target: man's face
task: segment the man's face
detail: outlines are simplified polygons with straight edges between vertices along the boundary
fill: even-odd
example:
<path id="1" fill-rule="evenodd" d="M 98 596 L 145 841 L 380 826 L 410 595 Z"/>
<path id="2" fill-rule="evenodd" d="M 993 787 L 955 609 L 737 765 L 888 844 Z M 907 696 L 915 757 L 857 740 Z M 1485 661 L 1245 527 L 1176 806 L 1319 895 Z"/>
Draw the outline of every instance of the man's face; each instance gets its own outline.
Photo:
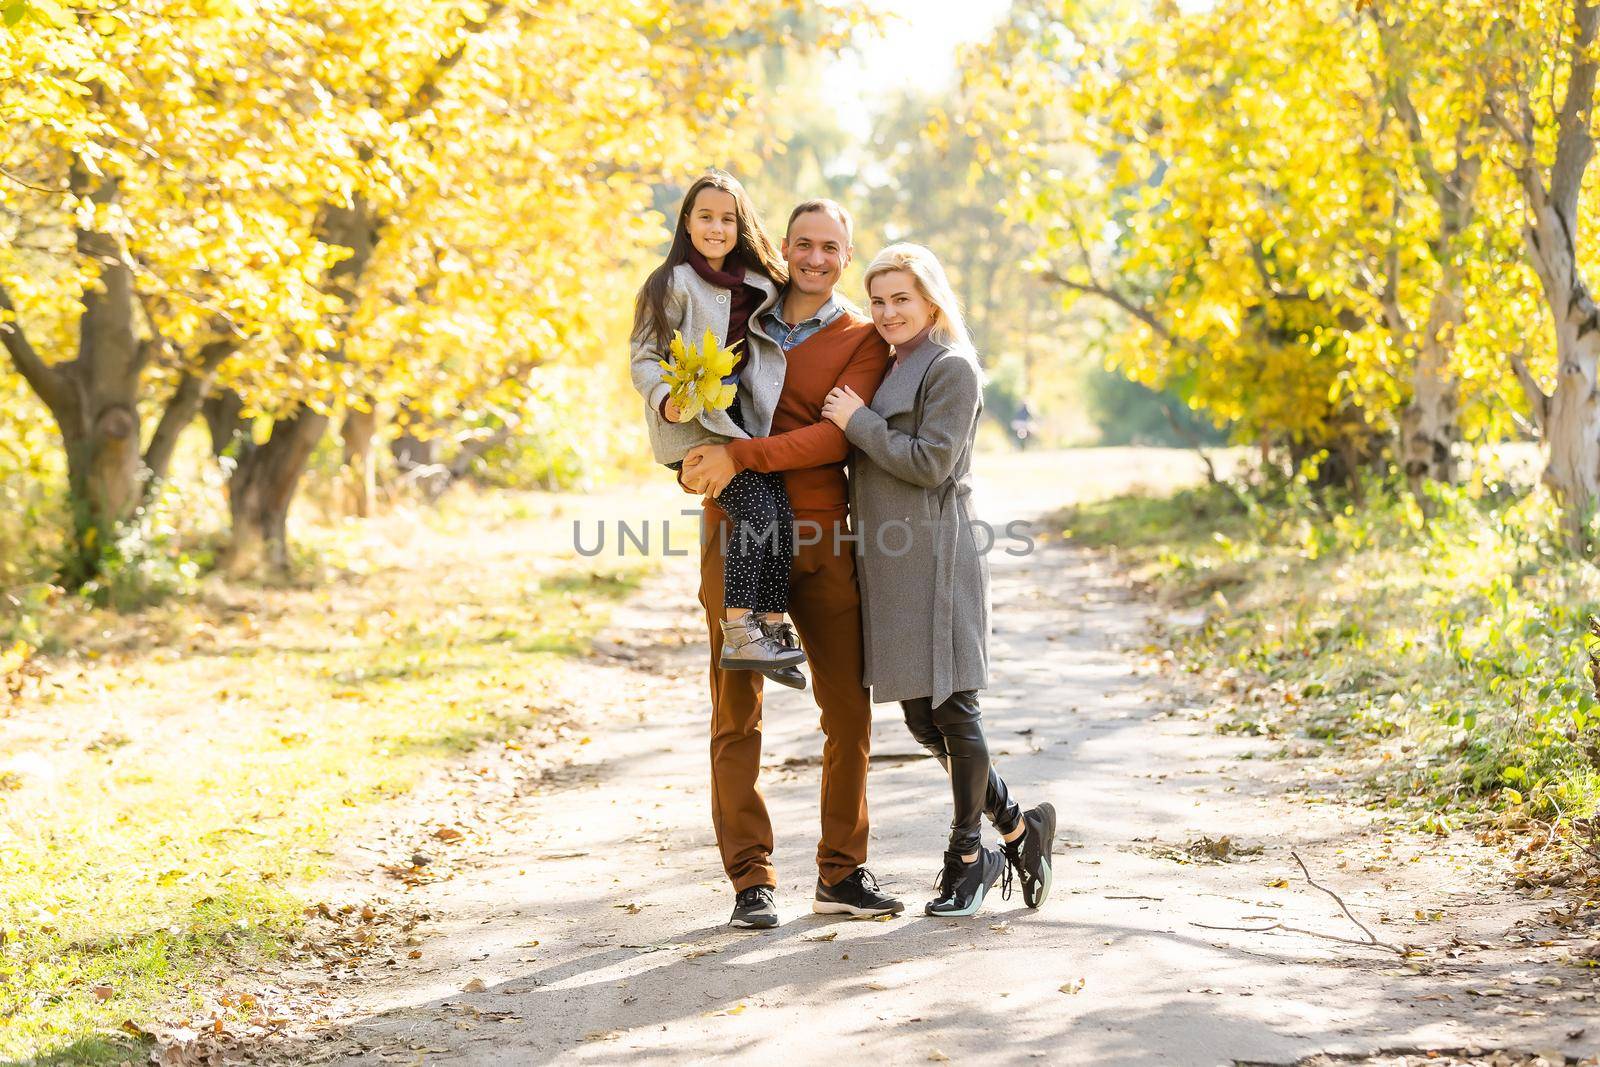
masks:
<path id="1" fill-rule="evenodd" d="M 800 292 L 815 296 L 830 294 L 838 282 L 843 271 L 850 261 L 853 249 L 842 223 L 825 211 L 809 211 L 795 219 L 782 243 L 782 253 L 788 265 L 791 285 Z"/>

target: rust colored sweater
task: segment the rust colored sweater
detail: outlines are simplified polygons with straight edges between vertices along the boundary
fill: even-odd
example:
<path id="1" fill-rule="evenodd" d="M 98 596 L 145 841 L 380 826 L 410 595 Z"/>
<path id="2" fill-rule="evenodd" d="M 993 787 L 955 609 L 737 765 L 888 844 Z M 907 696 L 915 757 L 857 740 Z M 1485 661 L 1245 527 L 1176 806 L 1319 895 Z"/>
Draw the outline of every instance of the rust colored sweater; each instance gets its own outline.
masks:
<path id="1" fill-rule="evenodd" d="M 739 470 L 782 471 L 794 514 L 819 519 L 841 519 L 848 509 L 845 463 L 851 447 L 842 430 L 820 414 L 827 393 L 837 386 L 850 386 L 864 401 L 869 403 L 887 373 L 888 348 L 871 322 L 846 312 L 788 352 L 785 378 L 768 437 L 732 440 L 725 447 Z"/>

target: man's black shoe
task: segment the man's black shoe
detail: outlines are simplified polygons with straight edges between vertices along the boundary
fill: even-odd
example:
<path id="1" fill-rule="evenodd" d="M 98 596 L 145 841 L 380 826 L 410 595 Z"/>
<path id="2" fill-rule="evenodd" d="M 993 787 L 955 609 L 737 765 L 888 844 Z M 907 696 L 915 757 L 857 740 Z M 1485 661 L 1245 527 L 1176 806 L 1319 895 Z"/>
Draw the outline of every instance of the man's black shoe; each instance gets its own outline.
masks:
<path id="1" fill-rule="evenodd" d="M 764 929 L 775 928 L 778 924 L 774 888 L 766 886 L 756 886 L 740 891 L 737 895 L 734 909 L 728 924 L 734 927 Z"/>
<path id="2" fill-rule="evenodd" d="M 1056 826 L 1056 813 L 1052 804 L 1043 803 L 1025 812 L 1023 818 L 1026 828 L 1024 834 L 1003 846 L 1007 860 L 1015 870 L 1020 880 L 1025 904 L 1030 908 L 1039 908 L 1048 895 L 1052 884 L 1053 843 Z"/>
<path id="3" fill-rule="evenodd" d="M 925 914 L 932 916 L 970 916 L 979 910 L 988 892 L 1004 873 L 1009 884 L 1009 871 L 1005 857 L 997 850 L 980 847 L 977 859 L 970 863 L 964 862 L 959 853 L 946 852 L 939 897 L 925 905 Z"/>
<path id="4" fill-rule="evenodd" d="M 881 891 L 874 876 L 863 866 L 832 886 L 825 885 L 819 877 L 812 911 L 821 914 L 843 914 L 859 917 L 871 917 L 900 914 L 904 909 L 903 903 Z"/>

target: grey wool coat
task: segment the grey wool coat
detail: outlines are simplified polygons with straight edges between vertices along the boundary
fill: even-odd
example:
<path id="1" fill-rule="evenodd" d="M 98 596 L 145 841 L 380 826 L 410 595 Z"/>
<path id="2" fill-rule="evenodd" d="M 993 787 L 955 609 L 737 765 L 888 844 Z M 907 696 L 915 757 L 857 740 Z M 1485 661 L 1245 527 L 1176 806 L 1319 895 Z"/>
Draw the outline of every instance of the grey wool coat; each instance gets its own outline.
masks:
<path id="1" fill-rule="evenodd" d="M 987 686 L 990 621 L 989 567 L 971 526 L 971 457 L 981 405 L 981 374 L 974 356 L 928 339 L 912 351 L 902 353 L 869 404 L 850 416 L 845 432 L 852 445 L 851 510 L 856 534 L 865 650 L 865 681 L 878 703 L 930 696 L 936 707 L 955 693 Z"/>
<path id="2" fill-rule="evenodd" d="M 747 430 L 741 430 L 724 411 L 706 410 L 688 423 L 668 423 L 660 414 L 661 405 L 670 390 L 658 361 L 667 358 L 671 335 L 663 339 L 633 337 L 631 345 L 631 378 L 645 402 L 645 413 L 653 455 L 659 463 L 679 462 L 697 445 L 768 434 L 786 373 L 784 350 L 761 330 L 758 318 L 777 301 L 779 293 L 771 281 L 754 271 L 746 271 L 746 283 L 763 291 L 764 299 L 750 317 L 747 330 L 747 358 L 739 383 L 740 408 Z M 724 345 L 727 339 L 731 295 L 728 290 L 703 279 L 688 262 L 676 266 L 671 273 L 666 304 L 669 328 L 681 330 L 687 342 L 698 345 L 709 327 Z"/>

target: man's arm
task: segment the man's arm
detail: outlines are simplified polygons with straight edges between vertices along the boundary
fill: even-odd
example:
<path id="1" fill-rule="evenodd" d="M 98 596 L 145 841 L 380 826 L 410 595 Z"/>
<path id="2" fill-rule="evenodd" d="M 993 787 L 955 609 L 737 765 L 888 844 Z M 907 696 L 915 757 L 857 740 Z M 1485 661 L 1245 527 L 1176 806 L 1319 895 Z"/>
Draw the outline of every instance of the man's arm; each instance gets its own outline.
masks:
<path id="1" fill-rule="evenodd" d="M 805 469 L 840 462 L 849 455 L 850 445 L 842 430 L 829 420 L 821 419 L 816 423 L 773 436 L 729 441 L 725 447 L 736 468 L 767 472 Z M 874 330 L 868 331 L 837 378 L 834 386 L 849 386 L 869 404 L 885 376 L 888 358 L 888 346 Z"/>

